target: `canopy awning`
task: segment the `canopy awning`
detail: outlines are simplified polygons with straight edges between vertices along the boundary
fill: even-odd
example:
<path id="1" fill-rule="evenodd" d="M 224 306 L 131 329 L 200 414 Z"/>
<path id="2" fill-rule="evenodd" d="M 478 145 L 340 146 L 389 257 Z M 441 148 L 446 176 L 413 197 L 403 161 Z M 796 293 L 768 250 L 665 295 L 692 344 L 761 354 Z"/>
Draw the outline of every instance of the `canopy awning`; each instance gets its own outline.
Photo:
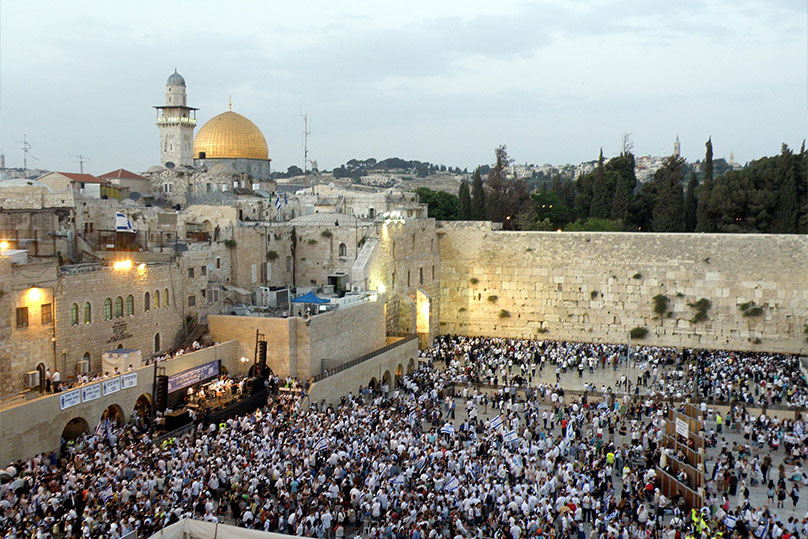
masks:
<path id="1" fill-rule="evenodd" d="M 324 304 L 331 302 L 326 299 L 320 298 L 311 291 L 300 297 L 290 300 L 294 303 Z"/>

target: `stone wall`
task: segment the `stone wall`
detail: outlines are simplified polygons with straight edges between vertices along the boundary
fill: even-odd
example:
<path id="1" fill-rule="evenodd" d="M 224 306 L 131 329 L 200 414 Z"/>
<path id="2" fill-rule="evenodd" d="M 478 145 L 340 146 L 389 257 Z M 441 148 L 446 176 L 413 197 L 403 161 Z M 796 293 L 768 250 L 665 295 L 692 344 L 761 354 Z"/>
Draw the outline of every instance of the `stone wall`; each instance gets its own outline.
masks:
<path id="1" fill-rule="evenodd" d="M 338 364 L 381 348 L 385 343 L 383 301 L 363 302 L 311 317 L 308 321 L 300 317 L 278 318 L 214 315 L 208 317 L 211 338 L 216 342 L 236 339 L 240 345 L 240 354 L 252 362 L 255 357 L 256 331 L 260 332 L 267 342 L 267 365 L 279 376 L 307 379 L 321 372 L 323 360 L 329 359 Z"/>
<path id="2" fill-rule="evenodd" d="M 641 343 L 709 348 L 804 352 L 808 350 L 803 331 L 808 315 L 808 237 L 792 235 L 753 235 L 514 232 L 492 231 L 489 223 L 440 223 L 441 333 L 559 339 L 601 342 L 626 342 L 630 329 L 644 326 L 650 333 Z M 692 323 L 695 310 L 687 305 L 703 298 L 711 300 L 707 321 Z M 654 311 L 653 299 L 657 294 L 669 297 L 669 312 L 660 317 Z M 748 301 L 764 310 L 760 316 L 744 317 L 739 307 Z"/>

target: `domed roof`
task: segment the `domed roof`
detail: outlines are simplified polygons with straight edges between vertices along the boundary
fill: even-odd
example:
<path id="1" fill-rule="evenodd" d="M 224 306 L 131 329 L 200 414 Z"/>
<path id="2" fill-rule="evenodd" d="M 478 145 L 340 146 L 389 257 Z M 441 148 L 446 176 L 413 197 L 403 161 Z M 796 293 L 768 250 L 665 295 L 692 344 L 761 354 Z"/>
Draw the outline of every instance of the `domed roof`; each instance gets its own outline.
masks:
<path id="1" fill-rule="evenodd" d="M 186 85 L 184 78 L 179 74 L 175 68 L 174 74 L 171 74 L 167 80 L 166 86 L 181 86 L 185 87 Z"/>
<path id="2" fill-rule="evenodd" d="M 194 159 L 200 158 L 200 152 L 205 152 L 205 159 L 228 158 L 239 158 L 268 160 L 268 146 L 265 138 L 259 128 L 247 118 L 235 112 L 229 111 L 216 116 L 203 125 L 197 134 L 194 141 Z"/>

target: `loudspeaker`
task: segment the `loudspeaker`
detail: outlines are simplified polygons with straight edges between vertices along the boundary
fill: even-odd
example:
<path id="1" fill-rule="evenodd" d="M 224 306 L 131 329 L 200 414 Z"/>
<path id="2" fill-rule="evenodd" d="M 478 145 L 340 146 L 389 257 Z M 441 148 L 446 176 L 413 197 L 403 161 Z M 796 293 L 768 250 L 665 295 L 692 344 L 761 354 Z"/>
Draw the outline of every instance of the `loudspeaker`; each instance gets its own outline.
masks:
<path id="1" fill-rule="evenodd" d="M 156 411 L 162 412 L 167 408 L 168 386 L 168 376 L 162 375 L 158 375 L 156 380 L 157 384 L 155 400 Z"/>
<path id="2" fill-rule="evenodd" d="M 267 341 L 258 341 L 258 358 L 257 362 L 261 365 L 266 365 L 267 353 Z"/>

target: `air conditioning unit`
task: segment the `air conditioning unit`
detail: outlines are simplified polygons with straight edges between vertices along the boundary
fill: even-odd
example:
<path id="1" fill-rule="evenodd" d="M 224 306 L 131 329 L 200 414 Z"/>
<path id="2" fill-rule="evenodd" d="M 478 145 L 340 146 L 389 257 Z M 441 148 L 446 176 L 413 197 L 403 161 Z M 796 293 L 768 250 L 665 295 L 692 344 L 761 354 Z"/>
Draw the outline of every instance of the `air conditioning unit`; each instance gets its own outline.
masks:
<path id="1" fill-rule="evenodd" d="M 89 360 L 79 360 L 76 365 L 76 374 L 81 375 L 88 374 L 90 367 Z"/>
<path id="2" fill-rule="evenodd" d="M 25 387 L 30 388 L 38 387 L 40 384 L 40 373 L 37 369 L 32 371 L 29 371 L 24 374 L 25 382 Z"/>

